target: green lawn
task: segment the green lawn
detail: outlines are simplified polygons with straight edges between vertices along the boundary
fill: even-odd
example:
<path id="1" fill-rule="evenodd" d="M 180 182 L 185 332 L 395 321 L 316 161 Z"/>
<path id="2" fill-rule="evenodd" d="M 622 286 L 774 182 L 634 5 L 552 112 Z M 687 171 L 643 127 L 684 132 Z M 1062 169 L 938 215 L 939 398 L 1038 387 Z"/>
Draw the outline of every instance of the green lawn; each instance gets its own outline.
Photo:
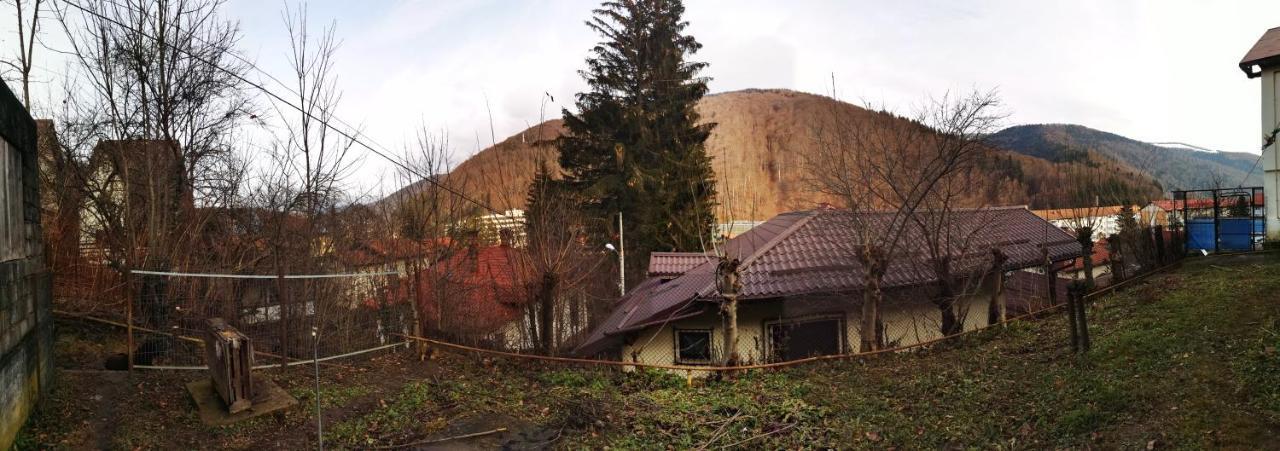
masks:
<path id="1" fill-rule="evenodd" d="M 927 351 L 745 374 L 730 381 L 700 381 L 689 387 L 683 378 L 660 372 L 624 373 L 509 361 L 483 362 L 457 354 L 419 364 L 407 352 L 370 361 L 352 361 L 348 370 L 325 369 L 322 393 L 327 445 L 353 447 L 393 444 L 502 428 L 509 431 L 458 443 L 488 448 L 512 443 L 541 446 L 639 449 L 737 446 L 747 448 L 1087 448 L 1280 448 L 1280 308 L 1280 254 L 1190 259 L 1183 267 L 1094 302 L 1089 311 L 1094 350 L 1086 356 L 1071 355 L 1063 314 L 970 335 Z M 103 389 L 92 376 L 70 375 L 23 434 L 23 447 L 41 445 L 138 447 L 295 448 L 314 442 L 310 368 L 272 372 L 272 377 L 300 398 L 301 406 L 285 414 L 217 430 L 198 424 L 180 384 L 198 375 L 142 373 L 110 399 L 111 423 L 94 423 L 95 411 L 77 407 Z"/>

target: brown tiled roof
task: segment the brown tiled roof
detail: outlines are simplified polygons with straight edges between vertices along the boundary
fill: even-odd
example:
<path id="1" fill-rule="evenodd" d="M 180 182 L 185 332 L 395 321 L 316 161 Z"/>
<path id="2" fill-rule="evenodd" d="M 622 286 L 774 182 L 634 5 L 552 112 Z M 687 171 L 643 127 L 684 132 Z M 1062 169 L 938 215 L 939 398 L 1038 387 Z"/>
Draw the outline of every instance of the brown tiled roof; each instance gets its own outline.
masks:
<path id="1" fill-rule="evenodd" d="M 1249 78 L 1255 78 L 1262 74 L 1252 72 L 1252 66 L 1257 65 L 1265 68 L 1273 66 L 1280 65 L 1280 27 L 1276 27 L 1271 29 L 1264 33 L 1239 63 L 1239 67 L 1244 71 Z"/>
<path id="2" fill-rule="evenodd" d="M 724 244 L 723 254 L 741 259 L 741 300 L 780 298 L 809 294 L 850 292 L 862 289 L 864 268 L 853 252 L 860 238 L 851 224 L 866 224 L 872 227 L 887 227 L 888 213 L 858 213 L 829 209 L 783 213 Z M 991 249 L 998 248 L 1007 255 L 1006 270 L 1042 265 L 1041 245 L 1047 247 L 1054 262 L 1079 256 L 1079 248 L 1073 237 L 1021 206 L 986 209 L 955 211 L 951 227 L 953 271 L 959 275 L 985 271 L 990 266 Z M 669 281 L 648 279 L 618 301 L 610 317 L 591 335 L 579 350 L 585 354 L 597 353 L 610 336 L 697 313 L 709 304 L 696 305 L 694 301 L 717 299 L 714 287 L 717 261 L 713 259 L 700 264 Z M 932 282 L 934 278 L 921 264 L 925 249 L 920 234 L 913 232 L 903 237 L 903 248 L 891 262 L 882 282 L 884 288 L 904 287 Z"/>
<path id="3" fill-rule="evenodd" d="M 707 253 L 699 252 L 652 252 L 650 258 L 648 273 L 648 277 L 671 277 L 680 275 L 693 268 L 715 257 Z"/>

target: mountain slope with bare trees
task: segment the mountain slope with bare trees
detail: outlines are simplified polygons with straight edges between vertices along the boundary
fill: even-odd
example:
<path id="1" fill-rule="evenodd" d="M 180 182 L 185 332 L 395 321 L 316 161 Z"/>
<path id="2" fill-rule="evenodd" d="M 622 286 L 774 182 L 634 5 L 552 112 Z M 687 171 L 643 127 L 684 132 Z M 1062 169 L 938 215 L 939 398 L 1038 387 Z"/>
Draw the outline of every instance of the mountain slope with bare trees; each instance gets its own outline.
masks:
<path id="1" fill-rule="evenodd" d="M 826 200 L 807 181 L 804 166 L 805 156 L 814 154 L 818 145 L 815 137 L 833 125 L 830 118 L 841 115 L 888 115 L 824 96 L 785 90 L 750 89 L 706 96 L 697 106 L 704 121 L 717 124 L 706 144 L 715 169 L 721 206 L 717 211 L 721 220 L 767 219 L 780 212 L 806 208 Z M 1066 187 L 1074 180 L 1086 179 L 1138 197 L 1160 197 L 1160 188 L 1152 179 L 1102 154 L 1069 161 L 1054 161 L 1001 149 L 978 163 L 993 181 L 981 196 L 986 203 L 997 205 L 1027 204 L 1037 208 L 1071 207 Z M 482 151 L 457 165 L 446 177 L 470 195 L 498 209 L 523 208 L 528 187 L 536 171 L 539 159 L 545 159 L 555 172 L 556 152 L 553 140 L 565 131 L 559 119 L 540 123 Z M 423 190 L 422 183 L 413 184 L 391 196 L 399 196 Z"/>

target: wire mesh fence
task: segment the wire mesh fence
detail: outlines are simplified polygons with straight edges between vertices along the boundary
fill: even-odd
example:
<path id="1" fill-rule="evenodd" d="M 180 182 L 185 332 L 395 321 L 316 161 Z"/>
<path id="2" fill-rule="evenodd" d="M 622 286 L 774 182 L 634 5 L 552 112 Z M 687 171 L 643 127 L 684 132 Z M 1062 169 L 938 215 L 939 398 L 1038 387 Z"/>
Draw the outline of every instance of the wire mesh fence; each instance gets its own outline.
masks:
<path id="1" fill-rule="evenodd" d="M 443 260 L 421 271 L 294 275 L 206 274 L 165 271 L 134 271 L 127 277 L 88 259 L 55 278 L 58 311 L 120 323 L 120 334 L 131 334 L 133 362 L 144 368 L 199 368 L 206 364 L 201 340 L 209 318 L 221 318 L 251 338 L 260 363 L 273 365 L 339 357 L 418 339 L 495 354 L 543 357 L 635 367 L 646 366 L 692 370 L 737 366 L 778 365 L 820 357 L 854 356 L 864 352 L 909 349 L 1059 307 L 1066 301 L 1069 282 L 1087 279 L 1082 257 L 1049 265 L 986 271 L 955 278 L 950 284 L 928 283 L 883 290 L 872 330 L 864 322 L 866 299 L 864 292 L 830 293 L 818 292 L 783 298 L 741 300 L 736 305 L 736 347 L 727 346 L 729 325 L 724 303 L 710 300 L 618 336 L 603 350 L 583 350 L 607 314 L 635 314 L 622 300 L 594 297 L 586 290 L 565 291 L 538 303 L 536 280 L 526 280 L 517 265 L 502 265 L 502 257 L 472 254 L 474 260 L 455 267 Z M 1140 226 L 1135 233 L 1113 235 L 1090 255 L 1097 289 L 1172 263 L 1181 257 L 1182 231 Z M 660 280 L 654 290 L 663 293 Z"/>
<path id="2" fill-rule="evenodd" d="M 135 341 L 135 364 L 147 366 L 196 366 L 204 364 L 204 349 L 196 338 L 203 337 L 210 318 L 221 318 L 252 339 L 256 353 L 280 363 L 341 355 L 379 347 L 397 340 L 396 335 L 412 332 L 413 312 L 410 305 L 392 295 L 401 277 L 395 273 L 361 273 L 273 276 L 133 271 L 129 287 L 138 300 L 133 310 L 133 324 L 140 330 L 157 332 L 142 333 Z"/>

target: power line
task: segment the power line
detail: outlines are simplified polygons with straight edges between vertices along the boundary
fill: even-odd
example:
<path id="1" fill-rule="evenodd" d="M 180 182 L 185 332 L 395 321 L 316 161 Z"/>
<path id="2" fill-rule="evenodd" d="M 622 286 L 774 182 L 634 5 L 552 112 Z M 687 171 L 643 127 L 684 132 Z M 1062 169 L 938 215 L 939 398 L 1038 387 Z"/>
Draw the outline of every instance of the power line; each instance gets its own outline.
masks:
<path id="1" fill-rule="evenodd" d="M 345 138 L 415 176 L 420 178 L 437 187 L 457 196 L 461 199 L 476 205 L 494 214 L 513 219 L 504 212 L 450 187 L 443 185 L 433 178 L 422 174 L 416 170 L 383 152 L 378 150 L 344 130 L 334 126 L 324 119 L 318 117 L 256 82 L 252 81 L 237 73 L 184 49 L 168 43 L 139 30 L 130 29 L 138 34 L 164 46 L 180 52 L 204 64 L 208 65 L 233 77 L 240 81 L 258 89 L 270 97 L 285 104 L 339 134 Z M 68 5 L 84 13 L 124 28 L 130 28 L 125 24 L 86 8 L 70 0 L 62 0 Z M 238 56 L 232 51 L 228 51 L 232 56 L 244 61 L 257 71 L 264 74 L 281 85 L 285 84 L 252 63 Z M 337 122 L 342 122 L 334 116 Z M 297 96 L 298 93 L 290 91 Z"/>

